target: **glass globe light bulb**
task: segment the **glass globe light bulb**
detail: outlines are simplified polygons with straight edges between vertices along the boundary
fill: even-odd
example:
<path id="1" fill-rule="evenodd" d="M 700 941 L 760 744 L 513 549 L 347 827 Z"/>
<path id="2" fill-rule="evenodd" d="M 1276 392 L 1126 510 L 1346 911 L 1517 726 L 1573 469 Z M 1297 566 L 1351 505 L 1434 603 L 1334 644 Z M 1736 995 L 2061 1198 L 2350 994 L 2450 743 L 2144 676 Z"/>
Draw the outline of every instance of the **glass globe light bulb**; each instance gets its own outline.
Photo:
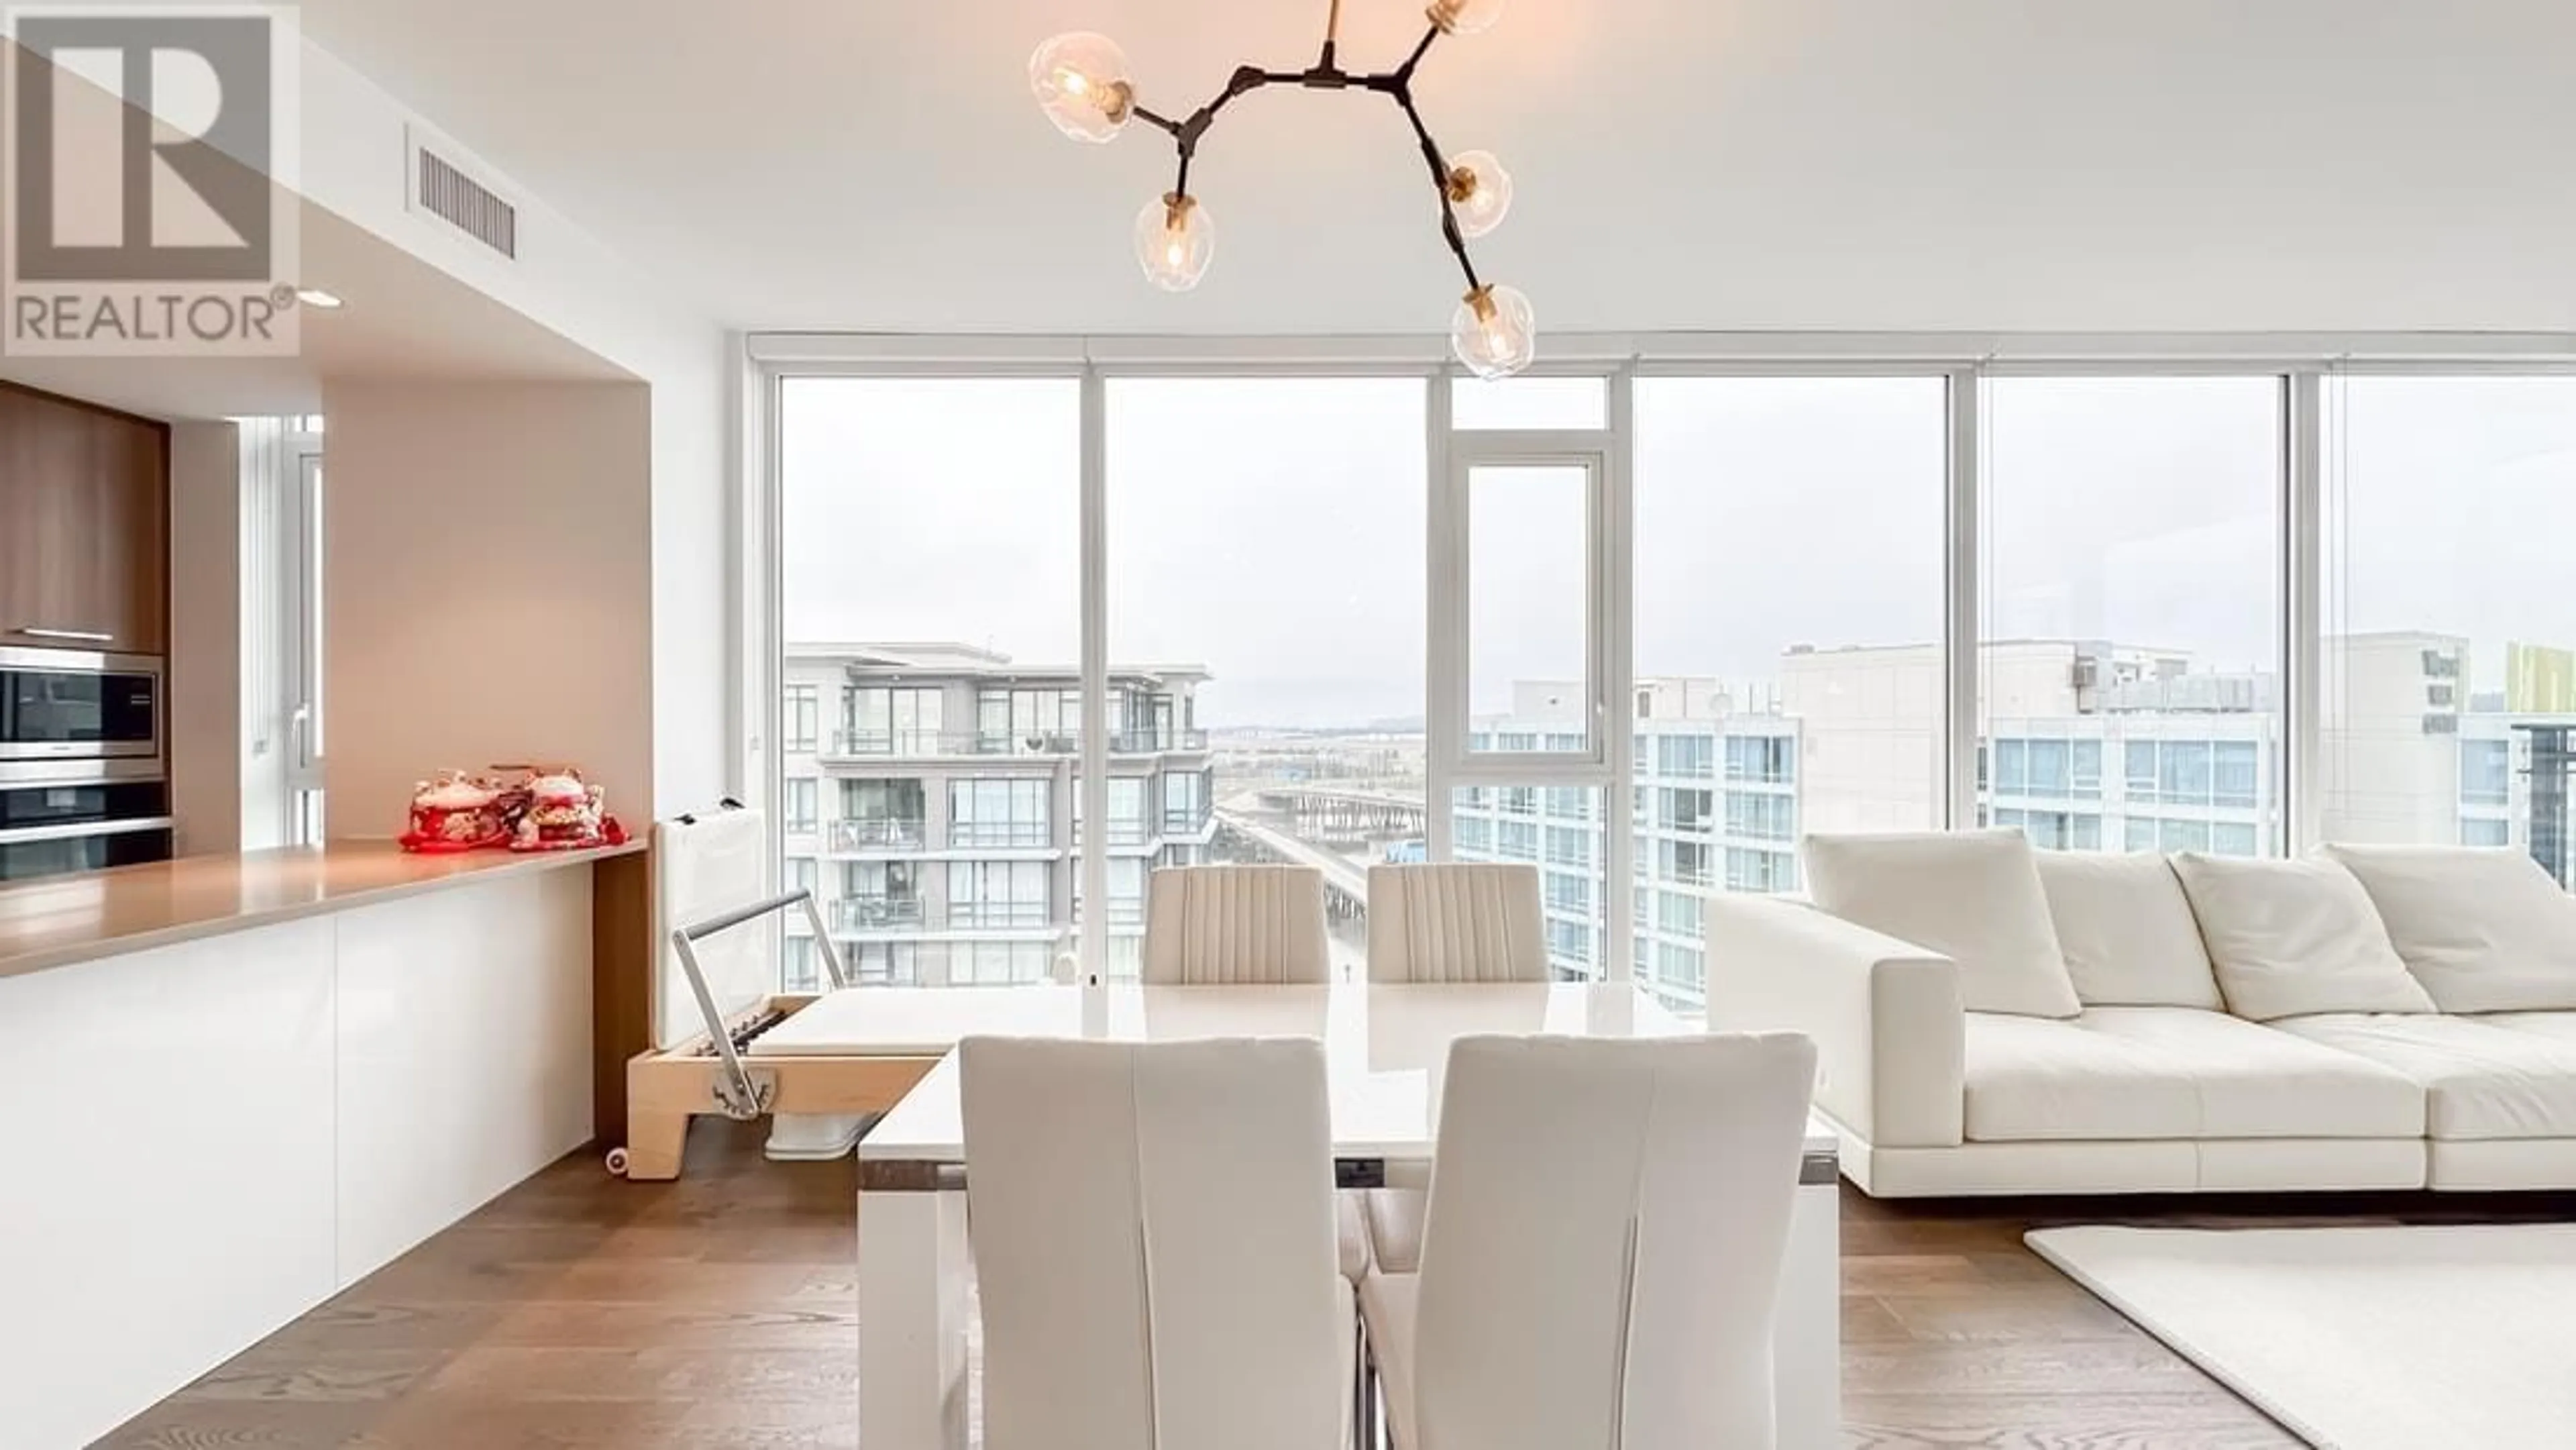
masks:
<path id="1" fill-rule="evenodd" d="M 1178 194 L 1167 194 L 1150 202 L 1139 212 L 1135 232 L 1136 253 L 1148 279 L 1165 291 L 1185 291 L 1197 286 L 1212 259 L 1215 226 L 1206 208 L 1194 198 Z"/>
<path id="2" fill-rule="evenodd" d="M 1497 228 L 1507 214 L 1513 194 L 1511 177 L 1491 153 L 1479 150 L 1461 153 L 1452 160 L 1446 193 L 1462 233 L 1469 238 L 1482 237 Z"/>
<path id="3" fill-rule="evenodd" d="M 1457 357 L 1477 376 L 1491 380 L 1510 376 L 1527 367 L 1534 357 L 1534 313 L 1527 296 L 1508 286 L 1486 284 L 1466 294 L 1452 318 L 1452 344 Z"/>
<path id="4" fill-rule="evenodd" d="M 1052 37 L 1034 50 L 1027 68 L 1032 89 L 1047 117 L 1068 137 L 1097 144 L 1114 139 L 1133 114 L 1133 92 L 1125 56 L 1115 42 L 1095 33 L 1077 32 Z"/>
<path id="5" fill-rule="evenodd" d="M 1425 12 L 1431 23 L 1446 34 L 1461 36 L 1474 35 L 1490 28 L 1499 18 L 1504 7 L 1504 0 L 1431 0 Z"/>

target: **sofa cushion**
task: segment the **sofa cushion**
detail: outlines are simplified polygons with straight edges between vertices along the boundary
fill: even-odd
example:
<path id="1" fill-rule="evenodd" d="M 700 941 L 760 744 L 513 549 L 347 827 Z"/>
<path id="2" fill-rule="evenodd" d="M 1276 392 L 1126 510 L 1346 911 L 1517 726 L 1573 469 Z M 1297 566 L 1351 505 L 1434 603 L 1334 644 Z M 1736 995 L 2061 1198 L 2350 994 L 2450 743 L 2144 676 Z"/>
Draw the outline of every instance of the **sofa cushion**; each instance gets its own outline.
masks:
<path id="1" fill-rule="evenodd" d="M 2327 1013 L 2432 1013 L 2436 1007 L 2397 955 L 2367 893 L 2349 871 L 2329 860 L 2255 860 L 2186 853 L 2174 857 L 2174 869 L 2189 898 L 2228 1011 L 2255 1021 Z"/>
<path id="2" fill-rule="evenodd" d="M 2529 1032 L 2576 1044 L 2576 1011 L 2547 1011 L 2543 1012 L 2509 1012 L 2478 1015 L 2470 1020 L 2508 1030 Z"/>
<path id="3" fill-rule="evenodd" d="M 2055 936 L 2031 846 L 2017 830 L 1807 836 L 1802 843 L 1807 885 L 1816 906 L 1838 917 L 1950 958 L 1958 968 L 1961 999 L 1965 1010 L 2055 1018 L 2073 1017 L 2081 1008 Z"/>
<path id="4" fill-rule="evenodd" d="M 2329 845 L 2320 852 L 2347 868 L 2367 890 L 2400 957 L 2440 1009 L 2450 1013 L 2576 1009 L 2576 897 L 2560 887 L 2526 852 L 2512 847 L 2495 848 Z"/>
<path id="5" fill-rule="evenodd" d="M 2425 1124 L 2425 1094 L 2401 1072 L 2221 1013 L 2183 1008 L 2093 1008 L 2067 1022 L 1971 1012 L 1965 1018 L 1965 1137 L 1971 1141 L 2421 1137 Z"/>
<path id="6" fill-rule="evenodd" d="M 2052 922 L 2076 994 L 2085 1006 L 2167 1006 L 2222 1010 L 2224 1005 L 2188 899 L 2168 863 L 2158 854 L 2042 850 L 2035 857 Z"/>
<path id="7" fill-rule="evenodd" d="M 2372 1014 L 2297 1018 L 2275 1024 L 2282 1030 L 2392 1068 L 2426 1088 L 2430 1136 L 2438 1141 L 2576 1137 L 2576 1041 L 2480 1020 L 2450 1016 Z"/>

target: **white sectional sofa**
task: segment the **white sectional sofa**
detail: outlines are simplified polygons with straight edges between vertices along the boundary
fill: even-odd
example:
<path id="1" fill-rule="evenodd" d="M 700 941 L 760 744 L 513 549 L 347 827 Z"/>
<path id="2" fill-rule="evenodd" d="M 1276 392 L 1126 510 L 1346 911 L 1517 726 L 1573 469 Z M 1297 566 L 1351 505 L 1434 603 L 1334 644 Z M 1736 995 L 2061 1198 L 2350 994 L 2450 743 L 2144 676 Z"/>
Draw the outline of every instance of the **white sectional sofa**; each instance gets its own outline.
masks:
<path id="1" fill-rule="evenodd" d="M 1712 1029 L 1796 1028 L 1820 1044 L 1819 1105 L 1842 1132 L 1844 1173 L 1873 1196 L 2407 1189 L 2490 1190 L 2576 1187 L 2576 902 L 2519 852 L 2462 848 L 2332 847 L 2297 862 L 2034 852 L 2017 832 L 1807 838 L 1808 900 L 1717 895 L 1706 906 Z"/>

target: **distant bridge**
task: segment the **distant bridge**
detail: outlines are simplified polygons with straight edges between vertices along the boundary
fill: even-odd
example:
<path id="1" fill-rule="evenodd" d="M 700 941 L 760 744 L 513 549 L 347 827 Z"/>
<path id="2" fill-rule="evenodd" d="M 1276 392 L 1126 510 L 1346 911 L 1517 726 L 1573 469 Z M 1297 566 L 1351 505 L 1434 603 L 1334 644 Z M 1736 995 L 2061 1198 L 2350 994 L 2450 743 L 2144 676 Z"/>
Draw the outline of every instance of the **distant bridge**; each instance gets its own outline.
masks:
<path id="1" fill-rule="evenodd" d="M 1335 923 L 1365 921 L 1366 904 L 1366 870 L 1344 857 L 1263 823 L 1242 811 L 1221 807 L 1215 812 L 1221 834 L 1234 837 L 1234 849 L 1222 853 L 1234 860 L 1267 860 L 1314 867 L 1322 873 L 1326 888 L 1328 917 Z"/>
<path id="2" fill-rule="evenodd" d="M 1292 837 L 1357 847 L 1398 840 L 1422 838 L 1427 829 L 1427 812 L 1423 800 L 1369 788 L 1286 785 L 1260 787 L 1248 792 L 1261 816 L 1282 826 Z M 1233 798 L 1239 810 L 1244 796 Z"/>

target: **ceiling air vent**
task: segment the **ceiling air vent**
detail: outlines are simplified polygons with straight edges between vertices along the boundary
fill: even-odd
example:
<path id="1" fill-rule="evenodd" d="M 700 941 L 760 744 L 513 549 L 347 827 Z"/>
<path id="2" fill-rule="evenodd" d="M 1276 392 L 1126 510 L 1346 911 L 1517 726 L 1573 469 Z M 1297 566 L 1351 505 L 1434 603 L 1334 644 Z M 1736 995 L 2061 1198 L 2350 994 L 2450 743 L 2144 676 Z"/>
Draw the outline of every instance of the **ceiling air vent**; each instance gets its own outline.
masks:
<path id="1" fill-rule="evenodd" d="M 503 256 L 517 258 L 517 208 L 416 136 L 412 148 L 412 185 L 407 199 L 410 209 L 440 218 Z"/>

